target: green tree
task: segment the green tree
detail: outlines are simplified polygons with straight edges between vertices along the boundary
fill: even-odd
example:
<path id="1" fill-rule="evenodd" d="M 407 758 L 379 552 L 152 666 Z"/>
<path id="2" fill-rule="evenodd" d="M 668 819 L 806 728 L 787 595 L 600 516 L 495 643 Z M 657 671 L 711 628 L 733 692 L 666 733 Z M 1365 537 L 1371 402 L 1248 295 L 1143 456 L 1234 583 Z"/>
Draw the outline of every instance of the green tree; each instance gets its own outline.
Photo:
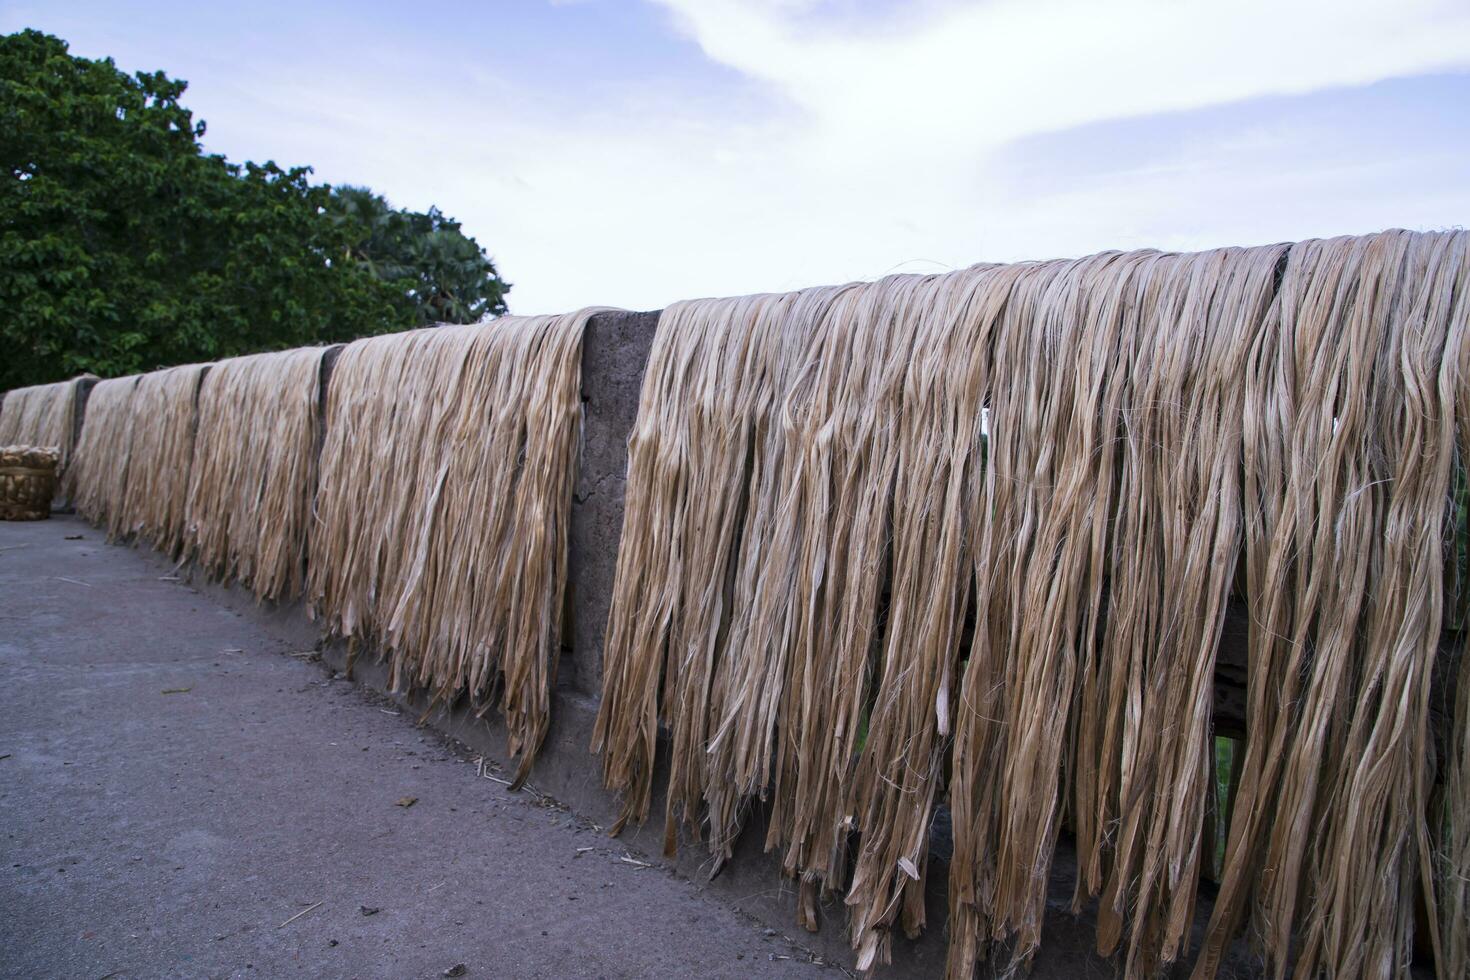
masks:
<path id="1" fill-rule="evenodd" d="M 125 74 L 110 61 L 75 58 L 61 39 L 30 30 L 0 38 L 0 350 L 0 389 L 60 379 L 86 369 L 107 376 L 184 362 L 382 333 L 429 322 L 422 313 L 429 296 L 448 295 L 438 306 L 471 318 L 502 310 L 505 285 L 496 278 L 477 295 L 459 279 L 434 280 L 439 272 L 385 273 L 361 250 L 361 227 L 341 218 L 331 188 L 311 183 L 309 168 L 282 168 L 273 163 L 237 165 L 200 149 L 205 127 L 179 102 L 187 85 L 160 72 Z M 484 270 L 495 271 L 470 239 Z"/>
<path id="2" fill-rule="evenodd" d="M 509 288 L 476 241 L 463 233 L 461 225 L 432 206 L 427 213 L 393 209 L 385 198 L 364 187 L 340 186 L 333 189 L 331 209 L 335 222 L 352 237 L 347 255 L 371 268 L 376 276 L 396 285 L 420 325 L 437 322 L 469 323 L 506 312 L 505 293 Z"/>

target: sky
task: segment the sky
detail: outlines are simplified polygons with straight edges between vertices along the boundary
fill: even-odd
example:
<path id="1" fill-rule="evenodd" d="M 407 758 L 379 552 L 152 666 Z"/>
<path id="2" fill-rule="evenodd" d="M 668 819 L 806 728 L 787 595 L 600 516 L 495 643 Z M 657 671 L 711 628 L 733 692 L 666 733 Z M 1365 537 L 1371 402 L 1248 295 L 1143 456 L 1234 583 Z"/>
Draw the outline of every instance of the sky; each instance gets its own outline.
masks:
<path id="1" fill-rule="evenodd" d="M 76 55 L 113 58 L 126 71 L 161 69 L 190 83 L 184 103 L 207 122 L 206 148 L 234 159 L 312 166 L 319 181 L 370 186 L 399 207 L 439 206 L 481 242 L 509 282 L 512 313 L 552 313 L 595 304 L 654 310 L 676 299 L 780 290 L 995 261 L 1080 255 L 1111 248 L 1195 249 L 1367 232 L 1389 227 L 1429 229 L 1470 225 L 1470 4 L 1463 0 L 530 0 L 197 3 L 168 0 L 0 0 L 0 32 L 34 27 L 67 39 Z"/>

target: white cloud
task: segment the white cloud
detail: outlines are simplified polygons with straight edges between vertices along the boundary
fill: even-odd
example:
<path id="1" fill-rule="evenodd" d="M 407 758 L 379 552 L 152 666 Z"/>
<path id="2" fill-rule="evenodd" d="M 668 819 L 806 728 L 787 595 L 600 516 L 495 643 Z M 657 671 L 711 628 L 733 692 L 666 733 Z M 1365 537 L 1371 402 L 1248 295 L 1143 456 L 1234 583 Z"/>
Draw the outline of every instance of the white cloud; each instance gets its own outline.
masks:
<path id="1" fill-rule="evenodd" d="M 1163 0 L 995 0 L 933 8 L 925 22 L 891 31 L 814 31 L 812 4 L 778 0 L 659 0 L 711 58 L 771 83 L 811 113 L 816 134 L 852 139 L 881 125 L 888 143 L 912 140 L 937 149 L 976 149 L 1040 132 L 1130 116 L 1195 108 L 1271 94 L 1294 94 L 1470 65 L 1470 7 L 1461 0 Z"/>
<path id="2" fill-rule="evenodd" d="M 653 307 L 682 296 L 778 289 L 998 258 L 1040 257 L 1124 246 L 1200 247 L 1470 218 L 1470 199 L 1463 191 L 1367 200 L 1350 175 L 1275 174 L 1270 151 L 1289 133 L 1262 139 L 1255 156 L 1230 169 L 1211 166 L 1211 147 L 1188 147 L 1165 173 L 1108 177 L 1019 201 L 988 171 L 994 151 L 1028 135 L 1121 118 L 1195 109 L 1272 94 L 1299 94 L 1470 64 L 1470 8 L 1462 3 L 1341 1 L 1333 3 L 1023 0 L 933 5 L 877 19 L 803 0 L 659 0 L 709 57 L 769 87 L 769 114 L 753 123 L 639 118 L 634 106 L 582 153 L 538 161 L 539 202 L 499 200 L 501 208 L 557 200 L 542 226 L 557 229 L 534 248 L 505 249 L 509 269 L 526 261 L 519 301 L 555 296 Z"/>
<path id="3" fill-rule="evenodd" d="M 1470 192 L 1460 180 L 1422 187 L 1402 178 L 1403 156 L 1363 132 L 1352 161 L 1296 156 L 1283 174 L 1278 151 L 1302 135 L 1264 131 L 1242 146 L 1183 145 L 1151 166 L 1119 174 L 1102 159 L 1068 183 L 1014 180 L 998 153 L 1033 135 L 1106 121 L 1198 109 L 1274 94 L 1301 94 L 1470 65 L 1470 6 L 1461 1 L 1259 0 L 996 0 L 968 4 L 931 0 L 873 12 L 873 0 L 659 0 L 675 29 L 733 74 L 684 88 L 677 77 L 639 73 L 635 49 L 621 82 L 595 85 L 576 77 L 530 76 L 496 61 L 493 44 L 463 39 L 475 56 L 429 65 L 409 61 L 385 35 L 368 51 L 313 45 L 307 37 L 200 38 L 54 7 L 35 19 L 88 55 L 115 54 L 123 68 L 163 66 L 192 82 L 188 103 L 210 122 L 210 144 L 234 157 L 314 163 L 323 180 L 369 184 L 404 206 L 441 205 L 492 251 L 513 284 L 511 309 L 530 314 L 596 303 L 651 309 L 688 296 L 782 289 L 918 269 L 1145 245 L 1191 248 L 1408 225 L 1470 223 Z"/>

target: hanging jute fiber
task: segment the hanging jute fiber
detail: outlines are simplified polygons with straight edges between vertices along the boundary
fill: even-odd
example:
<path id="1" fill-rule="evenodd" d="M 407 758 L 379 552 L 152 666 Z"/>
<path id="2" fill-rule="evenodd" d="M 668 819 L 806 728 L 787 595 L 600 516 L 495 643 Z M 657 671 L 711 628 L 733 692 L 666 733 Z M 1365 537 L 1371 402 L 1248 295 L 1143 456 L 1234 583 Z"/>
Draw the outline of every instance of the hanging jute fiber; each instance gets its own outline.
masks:
<path id="1" fill-rule="evenodd" d="M 1148 974 L 1173 956 L 1192 922 L 1206 793 L 1214 658 L 1238 546 L 1241 385 L 1243 366 L 1270 302 L 1275 272 L 1285 248 L 1273 247 L 1178 256 L 1147 252 L 1106 254 L 1039 270 L 1021 280 L 1000 321 L 989 400 L 990 435 L 975 556 L 976 632 L 965 662 L 952 759 L 955 855 L 951 877 L 951 974 L 966 976 L 991 940 L 1011 940 L 1017 960 L 1028 957 L 1040 941 L 1048 878 L 1064 805 L 1075 828 L 1078 865 L 1077 907 L 1100 894 L 1098 951 L 1123 950 L 1129 974 Z"/>
<path id="2" fill-rule="evenodd" d="M 613 605 L 619 612 L 609 620 L 603 698 L 595 732 L 607 779 L 626 794 L 623 821 L 647 817 L 655 735 L 659 716 L 673 727 L 674 755 L 668 806 L 670 835 L 676 814 L 682 812 L 696 831 L 709 759 L 705 751 L 723 712 L 710 701 L 728 688 L 728 679 L 710 692 L 717 645 L 724 640 L 731 589 L 741 594 L 742 608 L 753 609 L 755 592 L 764 589 L 783 596 L 792 588 L 773 561 L 766 569 L 771 580 L 763 582 L 754 563 L 732 582 L 743 538 L 756 542 L 771 531 L 777 508 L 776 480 L 785 439 L 779 410 L 799 364 L 790 351 L 806 348 L 825 305 L 844 291 L 839 289 L 674 304 L 663 312 L 645 376 L 636 426 L 629 440 L 629 483 Z M 768 734 L 746 725 L 736 735 L 749 741 L 738 748 L 765 781 L 770 744 L 753 745 Z M 712 828 L 717 853 L 727 852 L 731 836 L 723 826 Z M 737 797 L 726 797 L 726 824 L 734 822 Z M 657 705 L 661 673 L 665 678 L 662 709 Z M 751 484 L 765 488 L 765 494 L 749 493 Z"/>
<path id="3" fill-rule="evenodd" d="M 109 531 L 114 535 L 135 535 L 137 540 L 177 559 L 183 546 L 191 468 L 197 424 L 197 401 L 200 384 L 210 365 L 186 365 L 142 374 L 127 409 L 134 415 L 130 430 L 126 490 L 120 501 L 109 501 Z"/>
<path id="4" fill-rule="evenodd" d="M 1470 246 L 1461 235 L 1456 240 L 1461 265 L 1458 283 L 1447 298 L 1452 304 L 1449 333 L 1439 379 L 1439 398 L 1455 411 L 1456 482 L 1451 517 L 1451 594 L 1446 597 L 1447 621 L 1458 634 L 1459 666 L 1453 673 L 1445 669 L 1442 676 L 1453 678 L 1454 697 L 1441 699 L 1450 719 L 1443 749 L 1445 774 L 1431 801 L 1430 826 L 1436 834 L 1433 871 L 1439 908 L 1440 948 L 1437 953 L 1441 976 L 1470 977 L 1470 628 L 1470 511 L 1470 358 L 1470 290 L 1466 290 L 1465 252 Z"/>
<path id="5" fill-rule="evenodd" d="M 1445 583 L 1464 582 L 1465 547 L 1452 503 L 1469 448 L 1470 235 L 1394 233 L 1180 255 L 1145 250 L 671 306 L 661 317 L 631 438 L 625 519 L 604 657 L 604 695 L 594 737 L 608 786 L 624 794 L 623 822 L 648 816 L 659 725 L 669 728 L 666 846 L 707 835 L 715 863 L 726 860 L 755 799 L 770 813 L 764 840 L 800 884 L 799 919 L 814 928 L 819 897 L 842 895 L 861 968 L 887 959 L 892 930 L 920 931 L 933 810 L 952 809 L 949 975 L 968 978 L 994 943 L 1018 967 L 1038 948 L 1057 837 L 1074 835 L 1078 864 L 1074 907 L 1096 911 L 1098 951 L 1139 977 L 1194 955 L 1198 975 L 1213 976 L 1229 944 L 1245 931 L 1271 975 L 1402 975 L 1411 960 L 1418 900 L 1442 976 L 1465 976 L 1470 920 L 1470 710 L 1463 680 L 1439 742 L 1431 727 L 1431 676 L 1448 643 Z M 1215 858 L 1202 833 L 1214 788 L 1213 680 L 1225 608 L 1233 592 L 1250 609 L 1248 728 L 1214 916 L 1202 946 L 1191 936 L 1200 874 Z"/>
<path id="6" fill-rule="evenodd" d="M 309 540 L 309 593 L 313 607 L 332 633 L 382 649 L 390 659 L 392 686 L 427 689 L 436 703 L 450 704 L 465 694 L 481 714 L 498 705 L 507 726 L 510 752 L 520 758 L 516 782 L 524 780 L 547 729 L 559 649 L 571 501 L 581 434 L 581 343 L 585 324 L 597 309 L 559 316 L 504 317 L 482 325 L 433 328 L 357 341 L 342 350 L 331 375 L 315 522 Z"/>
<path id="7" fill-rule="evenodd" d="M 213 365 L 202 381 L 198 402 L 198 427 L 188 494 L 185 550 L 212 578 L 239 581 L 263 601 L 298 597 L 304 590 L 308 528 L 316 481 L 321 367 L 325 348 L 307 348 L 224 360 Z"/>
<path id="8" fill-rule="evenodd" d="M 1434 887 L 1435 831 L 1451 842 L 1464 833 L 1470 802 L 1461 795 L 1438 828 L 1431 824 L 1430 800 L 1438 766 L 1428 728 L 1431 670 L 1439 647 L 1450 492 L 1465 354 L 1470 264 L 1466 234 L 1387 234 L 1304 243 L 1291 248 L 1276 305 L 1246 380 L 1244 553 L 1251 618 L 1248 714 L 1250 730 L 1220 892 L 1198 975 L 1210 975 L 1228 938 L 1246 914 L 1272 974 L 1385 975 L 1403 973 L 1410 961 L 1418 894 L 1428 906 L 1427 926 L 1444 976 L 1447 950 L 1463 945 L 1467 921 L 1438 920 L 1446 886 Z"/>
<path id="9" fill-rule="evenodd" d="M 120 531 L 121 507 L 126 491 L 134 421 L 132 406 L 139 375 L 99 381 L 90 393 L 79 439 L 72 463 L 63 477 L 63 493 L 73 501 L 79 514 L 96 525 L 106 526 L 113 537 Z"/>
<path id="10" fill-rule="evenodd" d="M 82 376 L 68 381 L 16 389 L 5 393 L 0 405 L 0 446 L 21 444 L 55 449 L 59 456 L 59 473 L 63 473 L 74 451 L 76 412 L 79 387 L 88 376 Z"/>

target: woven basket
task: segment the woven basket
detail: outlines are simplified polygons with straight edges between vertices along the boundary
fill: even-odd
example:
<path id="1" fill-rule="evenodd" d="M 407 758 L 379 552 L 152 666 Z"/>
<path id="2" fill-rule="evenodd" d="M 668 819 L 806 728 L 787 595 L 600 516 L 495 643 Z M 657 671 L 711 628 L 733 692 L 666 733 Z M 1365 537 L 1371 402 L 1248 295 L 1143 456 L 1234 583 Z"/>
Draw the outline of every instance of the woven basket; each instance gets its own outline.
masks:
<path id="1" fill-rule="evenodd" d="M 40 520 L 50 517 L 51 503 L 56 491 L 59 454 L 57 450 L 27 446 L 0 447 L 0 520 Z"/>

